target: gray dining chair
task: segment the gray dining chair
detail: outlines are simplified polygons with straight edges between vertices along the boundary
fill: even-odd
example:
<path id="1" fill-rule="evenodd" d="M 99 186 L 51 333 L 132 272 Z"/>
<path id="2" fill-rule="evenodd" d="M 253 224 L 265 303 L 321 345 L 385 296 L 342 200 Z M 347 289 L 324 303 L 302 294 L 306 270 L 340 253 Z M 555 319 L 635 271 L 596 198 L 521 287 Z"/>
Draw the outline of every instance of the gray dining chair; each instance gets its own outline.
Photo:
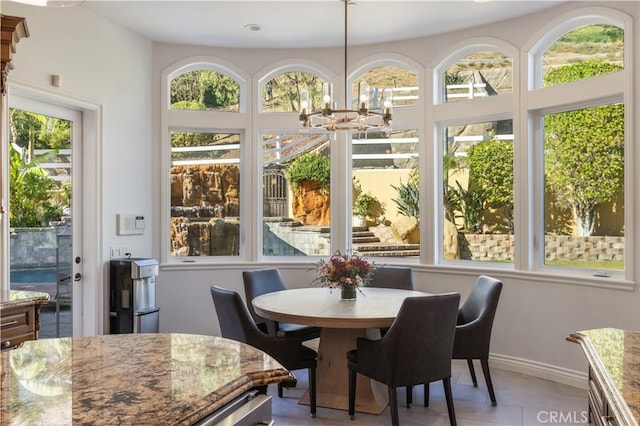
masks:
<path id="1" fill-rule="evenodd" d="M 387 288 L 410 290 L 414 290 L 413 277 L 413 273 L 411 267 L 385 266 L 377 266 L 374 271 L 372 277 L 367 285 L 368 287 Z M 388 327 L 379 329 L 382 337 L 388 331 Z"/>
<path id="2" fill-rule="evenodd" d="M 474 387 L 478 386 L 473 363 L 476 358 L 480 361 L 492 405 L 497 405 L 495 394 L 491 378 L 488 361 L 489 356 L 492 328 L 503 284 L 502 282 L 492 277 L 481 275 L 477 279 L 470 295 L 459 310 L 452 359 L 466 359 Z"/>
<path id="3" fill-rule="evenodd" d="M 388 386 L 390 413 L 393 426 L 399 425 L 396 387 L 405 387 L 409 389 L 414 385 L 442 380 L 446 399 L 449 417 L 451 425 L 456 425 L 455 413 L 451 388 L 451 360 L 457 313 L 460 300 L 459 293 L 450 293 L 406 298 L 388 332 L 380 340 L 372 340 L 364 338 L 356 338 L 356 349 L 347 352 L 349 375 L 349 395 L 348 412 L 353 420 L 355 412 L 356 380 L 357 373 L 363 374 Z"/>
<path id="4" fill-rule="evenodd" d="M 262 317 L 256 313 L 252 303 L 253 299 L 260 295 L 277 291 L 288 290 L 277 268 L 266 268 L 268 269 L 251 270 L 243 271 L 242 275 L 244 284 L 245 296 L 250 313 L 256 323 L 261 330 L 273 336 L 296 336 L 305 341 L 320 337 L 320 328 L 289 323 L 275 321 Z"/>
<path id="5" fill-rule="evenodd" d="M 401 289 L 412 290 L 414 289 L 412 268 L 408 267 L 388 266 L 377 266 L 374 271 L 371 279 L 367 286 L 372 287 Z"/>
<path id="6" fill-rule="evenodd" d="M 241 298 L 237 292 L 214 285 L 210 289 L 214 305 L 223 337 L 242 342 L 258 348 L 274 358 L 288 370 L 308 369 L 310 412 L 313 418 L 316 413 L 316 380 L 317 352 L 303 345 L 300 337 L 290 336 L 275 337 L 265 334 L 257 327 Z M 278 395 L 282 397 L 282 381 L 278 386 Z"/>

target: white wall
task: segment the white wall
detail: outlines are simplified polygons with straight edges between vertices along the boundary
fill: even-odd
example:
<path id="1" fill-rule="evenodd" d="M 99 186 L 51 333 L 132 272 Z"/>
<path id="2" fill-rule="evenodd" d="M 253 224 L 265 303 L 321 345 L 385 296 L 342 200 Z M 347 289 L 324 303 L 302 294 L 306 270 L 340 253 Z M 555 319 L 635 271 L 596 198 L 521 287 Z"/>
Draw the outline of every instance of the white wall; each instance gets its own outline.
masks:
<path id="1" fill-rule="evenodd" d="M 86 197 L 98 212 L 84 211 L 90 217 L 95 217 L 90 228 L 84 230 L 90 240 L 98 240 L 95 250 L 87 246 L 83 285 L 87 295 L 104 295 L 110 246 L 125 246 L 138 256 L 152 255 L 150 231 L 143 236 L 116 236 L 116 213 L 143 213 L 151 226 L 155 215 L 151 206 L 152 167 L 150 158 L 153 151 L 151 135 L 151 43 L 137 35 L 111 23 L 79 6 L 68 8 L 43 8 L 2 1 L 2 14 L 26 17 L 30 36 L 20 40 L 13 58 L 15 69 L 9 73 L 8 82 L 29 87 L 85 108 L 96 108 L 91 115 L 98 118 L 97 139 L 84 148 L 96 161 L 85 165 L 87 175 L 95 177 L 84 181 L 89 186 Z M 105 316 L 104 299 L 97 303 L 87 303 L 85 316 L 96 316 L 84 334 L 100 333 Z M 52 74 L 61 75 L 61 88 L 52 87 L 50 83 Z M 87 115 L 85 124 L 92 120 Z"/>

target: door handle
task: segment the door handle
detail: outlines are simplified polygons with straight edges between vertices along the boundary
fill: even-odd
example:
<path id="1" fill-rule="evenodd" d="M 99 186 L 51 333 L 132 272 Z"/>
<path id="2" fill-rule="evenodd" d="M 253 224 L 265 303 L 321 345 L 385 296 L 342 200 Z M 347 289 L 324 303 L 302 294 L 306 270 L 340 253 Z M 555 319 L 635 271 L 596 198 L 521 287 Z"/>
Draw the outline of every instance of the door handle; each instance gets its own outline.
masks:
<path id="1" fill-rule="evenodd" d="M 74 277 L 74 281 L 80 281 L 82 278 L 82 274 L 78 273 L 76 273 Z"/>

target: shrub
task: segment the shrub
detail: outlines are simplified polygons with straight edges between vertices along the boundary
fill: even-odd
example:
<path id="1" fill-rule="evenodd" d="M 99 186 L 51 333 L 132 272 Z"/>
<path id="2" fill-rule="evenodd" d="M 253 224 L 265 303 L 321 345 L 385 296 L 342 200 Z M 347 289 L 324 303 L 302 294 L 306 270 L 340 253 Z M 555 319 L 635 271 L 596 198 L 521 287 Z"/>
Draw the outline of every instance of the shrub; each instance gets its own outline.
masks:
<path id="1" fill-rule="evenodd" d="M 328 191 L 330 186 L 330 162 L 329 158 L 316 151 L 314 151 L 302 155 L 296 158 L 285 170 L 286 177 L 293 191 L 295 191 L 301 182 L 308 181 L 316 181 L 320 182 L 322 191 Z"/>
<path id="2" fill-rule="evenodd" d="M 391 200 L 396 204 L 399 214 L 406 216 L 410 216 L 419 217 L 419 212 L 420 208 L 419 203 L 419 177 L 417 169 L 413 169 L 410 174 L 407 183 L 400 182 L 399 186 L 390 185 L 398 192 L 398 198 Z"/>
<path id="3" fill-rule="evenodd" d="M 360 193 L 356 199 L 353 210 L 353 214 L 357 216 L 369 217 L 373 217 L 375 210 L 376 204 L 380 204 L 379 200 L 374 196 L 369 193 Z"/>

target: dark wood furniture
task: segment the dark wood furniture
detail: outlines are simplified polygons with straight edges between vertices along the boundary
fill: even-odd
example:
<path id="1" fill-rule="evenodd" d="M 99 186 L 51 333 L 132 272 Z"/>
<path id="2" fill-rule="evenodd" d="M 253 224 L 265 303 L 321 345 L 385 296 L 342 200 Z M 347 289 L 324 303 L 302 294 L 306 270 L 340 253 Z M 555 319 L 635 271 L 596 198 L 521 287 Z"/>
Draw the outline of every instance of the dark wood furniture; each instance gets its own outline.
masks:
<path id="1" fill-rule="evenodd" d="M 49 294 L 40 292 L 18 291 L 11 291 L 7 294 L 4 294 L 0 306 L 0 350 L 6 350 L 15 348 L 26 341 L 37 339 L 38 331 L 40 327 L 39 314 L 41 305 L 49 302 Z"/>
<path id="2" fill-rule="evenodd" d="M 1 39 L 0 48 L 0 93 L 4 94 L 6 90 L 6 77 L 9 70 L 13 68 L 12 59 L 12 54 L 16 52 L 16 45 L 21 38 L 30 36 L 25 18 L 0 14 Z"/>

